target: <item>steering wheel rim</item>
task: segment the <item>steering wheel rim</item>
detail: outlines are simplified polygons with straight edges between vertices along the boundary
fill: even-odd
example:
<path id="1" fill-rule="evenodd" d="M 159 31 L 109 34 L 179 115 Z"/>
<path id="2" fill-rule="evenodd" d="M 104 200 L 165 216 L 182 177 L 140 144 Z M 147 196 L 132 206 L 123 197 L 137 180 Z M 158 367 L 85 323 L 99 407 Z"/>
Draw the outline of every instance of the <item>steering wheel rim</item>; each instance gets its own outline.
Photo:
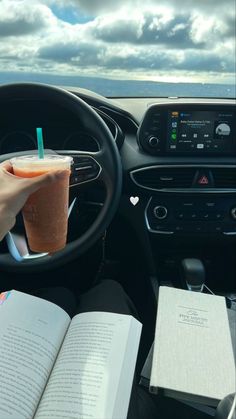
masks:
<path id="1" fill-rule="evenodd" d="M 85 129 L 96 137 L 100 148 L 99 152 L 85 154 L 93 157 L 98 163 L 101 168 L 101 179 L 106 189 L 106 196 L 104 204 L 94 222 L 82 236 L 72 242 L 68 243 L 64 249 L 50 256 L 45 256 L 39 259 L 31 260 L 25 260 L 20 263 L 13 259 L 10 254 L 0 254 L 0 268 L 10 271 L 21 272 L 30 272 L 48 270 L 61 266 L 83 254 L 99 239 L 110 223 L 115 213 L 119 203 L 122 185 L 122 169 L 120 155 L 117 147 L 110 131 L 99 115 L 86 103 L 82 99 L 67 91 L 61 88 L 39 83 L 14 83 L 0 86 L 0 104 L 13 101 L 19 101 L 19 106 L 22 100 L 45 100 L 55 105 L 60 105 L 68 111 L 69 111 L 81 120 Z M 25 152 L 23 153 L 12 153 L 0 156 L 0 163 L 18 154 L 30 154 Z"/>

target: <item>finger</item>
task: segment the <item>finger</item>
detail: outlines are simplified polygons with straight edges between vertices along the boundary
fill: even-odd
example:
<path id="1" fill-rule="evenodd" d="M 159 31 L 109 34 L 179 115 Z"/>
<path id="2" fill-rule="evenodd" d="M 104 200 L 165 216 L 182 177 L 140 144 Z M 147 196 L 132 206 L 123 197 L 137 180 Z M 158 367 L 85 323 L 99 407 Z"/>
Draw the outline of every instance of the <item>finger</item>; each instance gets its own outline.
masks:
<path id="1" fill-rule="evenodd" d="M 12 166 L 9 160 L 8 160 L 4 161 L 4 162 L 0 164 L 0 168 L 3 169 L 3 170 L 8 172 L 12 172 Z"/>

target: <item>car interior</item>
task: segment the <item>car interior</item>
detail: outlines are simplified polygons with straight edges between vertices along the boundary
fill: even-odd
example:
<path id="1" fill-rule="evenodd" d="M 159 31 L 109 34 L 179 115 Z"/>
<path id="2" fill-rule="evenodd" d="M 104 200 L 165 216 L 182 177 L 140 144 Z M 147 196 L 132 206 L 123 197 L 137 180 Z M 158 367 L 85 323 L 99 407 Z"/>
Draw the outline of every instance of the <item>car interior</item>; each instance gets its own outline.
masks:
<path id="1" fill-rule="evenodd" d="M 68 220 L 68 243 L 65 249 L 52 255 L 31 253 L 28 249 L 21 214 L 17 218 L 16 226 L 0 244 L 0 272 L 2 289 L 15 289 L 28 292 L 32 289 L 58 285 L 66 286 L 78 295 L 103 279 L 113 279 L 119 282 L 133 301 L 143 324 L 142 343 L 137 363 L 137 370 L 139 375 L 153 341 L 156 316 L 158 288 L 162 285 L 185 289 L 200 288 L 203 292 L 226 296 L 228 310 L 235 310 L 236 288 L 236 124 L 235 100 L 231 99 L 138 98 L 108 98 L 88 90 L 76 88 L 60 88 L 37 83 L 16 83 L 0 85 L 0 109 L 1 119 L 0 132 L 0 162 L 18 155 L 36 153 L 35 126 L 43 127 L 45 149 L 50 153 L 72 156 L 74 161 L 71 169 L 70 184 L 70 212 Z M 200 407 L 166 399 L 161 418 L 175 417 L 183 419 L 212 417 L 217 413 L 211 409 L 202 411 Z M 224 411 L 221 419 L 227 417 Z"/>
<path id="2" fill-rule="evenodd" d="M 37 295 L 38 290 L 54 289 L 61 286 L 70 290 L 78 303 L 84 294 L 107 280 L 116 281 L 132 301 L 143 326 L 138 353 L 133 388 L 140 390 L 140 405 L 146 396 L 155 405 L 156 419 L 236 419 L 236 380 L 233 392 L 217 399 L 217 406 L 167 396 L 165 386 L 156 394 L 151 394 L 152 388 L 143 385 L 143 371 L 152 350 L 155 334 L 160 286 L 168 292 L 184 290 L 186 295 L 204 298 L 203 294 L 221 296 L 224 311 L 232 362 L 224 369 L 225 377 L 236 359 L 236 87 L 235 82 L 236 52 L 235 0 L 146 0 L 103 0 L 0 0 L 0 199 L 1 195 L 1 175 L 9 176 L 1 164 L 16 157 L 31 155 L 42 158 L 42 154 L 66 156 L 72 163 L 66 174 L 69 179 L 69 202 L 60 213 L 58 202 L 53 218 L 63 231 L 58 214 L 63 212 L 65 232 L 68 217 L 68 229 L 65 247 L 53 252 L 48 248 L 40 252 L 32 251 L 22 210 L 17 215 L 14 227 L 0 234 L 0 313 L 2 292 L 14 290 Z M 224 342 L 217 316 L 223 318 L 215 308 L 213 317 L 217 326 L 217 338 Z M 213 375 L 220 381 L 219 364 L 216 360 Z M 0 369 L 0 396 L 5 383 Z M 153 415 L 143 413 L 138 419 L 153 419 Z M 50 206 L 51 196 L 48 192 L 46 207 Z M 10 390 L 14 401 L 15 381 Z M 0 342 L 0 361 L 4 361 Z M 8 208 L 0 201 L 0 210 Z M 175 358 L 176 349 L 169 344 Z M 186 349 L 190 339 L 182 343 Z M 32 415 L 38 415 L 37 406 Z M 215 360 L 214 350 L 210 360 Z"/>

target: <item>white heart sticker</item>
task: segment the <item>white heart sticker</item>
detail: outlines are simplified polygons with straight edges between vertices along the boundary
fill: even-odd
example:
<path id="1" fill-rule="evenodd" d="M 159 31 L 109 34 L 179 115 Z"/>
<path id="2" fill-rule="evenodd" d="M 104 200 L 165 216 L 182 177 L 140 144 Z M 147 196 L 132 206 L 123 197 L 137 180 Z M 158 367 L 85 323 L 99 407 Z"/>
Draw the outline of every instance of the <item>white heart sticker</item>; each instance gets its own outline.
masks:
<path id="1" fill-rule="evenodd" d="M 139 201 L 139 197 L 136 196 L 136 197 L 131 196 L 130 198 L 130 202 L 133 203 L 131 204 L 135 206 Z"/>

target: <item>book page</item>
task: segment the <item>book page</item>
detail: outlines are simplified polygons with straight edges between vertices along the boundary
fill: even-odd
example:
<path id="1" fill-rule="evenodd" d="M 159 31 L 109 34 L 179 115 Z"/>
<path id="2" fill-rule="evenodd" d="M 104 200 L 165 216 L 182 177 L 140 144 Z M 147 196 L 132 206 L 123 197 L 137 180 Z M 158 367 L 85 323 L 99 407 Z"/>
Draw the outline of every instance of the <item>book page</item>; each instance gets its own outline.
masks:
<path id="1" fill-rule="evenodd" d="M 148 355 L 144 364 L 140 375 L 140 379 L 139 384 L 144 386 L 145 387 L 149 387 L 151 373 L 152 365 L 153 353 L 154 347 L 154 343 L 153 343 L 149 351 Z"/>
<path id="2" fill-rule="evenodd" d="M 54 304 L 39 298 L 15 291 L 1 294 L 0 303 L 0 328 L 1 332 L 0 347 L 0 419 L 29 419 L 33 417 L 54 363 L 70 321 L 69 316 L 59 307 Z"/>
<path id="3" fill-rule="evenodd" d="M 74 317 L 69 328 L 36 414 L 35 419 L 101 419 L 126 418 L 141 330 L 141 324 L 131 316 L 100 312 L 81 313 Z"/>

